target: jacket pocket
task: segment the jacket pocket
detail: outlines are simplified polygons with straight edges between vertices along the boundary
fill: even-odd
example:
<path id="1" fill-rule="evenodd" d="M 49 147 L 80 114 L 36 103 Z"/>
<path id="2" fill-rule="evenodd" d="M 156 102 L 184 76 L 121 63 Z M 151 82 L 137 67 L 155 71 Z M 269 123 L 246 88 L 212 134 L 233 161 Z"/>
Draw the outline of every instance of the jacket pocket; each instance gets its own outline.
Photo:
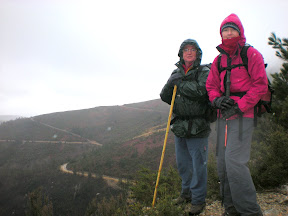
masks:
<path id="1" fill-rule="evenodd" d="M 190 120 L 188 119 L 177 119 L 173 124 L 171 127 L 171 131 L 178 137 L 186 138 L 195 137 L 202 137 L 206 136 L 206 131 L 208 134 L 210 130 L 210 126 L 204 118 L 191 118 Z"/>

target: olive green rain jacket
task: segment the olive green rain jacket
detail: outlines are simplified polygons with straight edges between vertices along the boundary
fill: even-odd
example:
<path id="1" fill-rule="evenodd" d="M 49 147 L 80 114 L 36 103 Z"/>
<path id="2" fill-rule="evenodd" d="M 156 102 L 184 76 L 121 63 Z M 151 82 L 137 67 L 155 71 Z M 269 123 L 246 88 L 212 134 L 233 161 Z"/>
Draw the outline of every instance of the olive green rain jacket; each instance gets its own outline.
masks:
<path id="1" fill-rule="evenodd" d="M 177 90 L 173 110 L 173 117 L 171 121 L 171 129 L 174 134 L 178 137 L 189 138 L 199 138 L 208 137 L 210 132 L 210 122 L 206 118 L 206 113 L 208 110 L 209 104 L 206 88 L 205 86 L 209 71 L 209 67 L 204 65 L 200 66 L 202 56 L 202 52 L 197 42 L 191 39 L 187 39 L 181 44 L 178 55 L 180 57 L 180 61 L 176 64 L 177 68 L 171 74 L 178 73 L 183 76 L 181 83 L 177 86 Z M 185 74 L 183 66 L 184 62 L 182 58 L 183 54 L 183 49 L 187 44 L 195 46 L 197 50 L 197 56 L 192 68 Z M 163 88 L 160 94 L 161 99 L 165 102 L 171 104 L 174 86 L 169 85 L 168 81 Z"/>

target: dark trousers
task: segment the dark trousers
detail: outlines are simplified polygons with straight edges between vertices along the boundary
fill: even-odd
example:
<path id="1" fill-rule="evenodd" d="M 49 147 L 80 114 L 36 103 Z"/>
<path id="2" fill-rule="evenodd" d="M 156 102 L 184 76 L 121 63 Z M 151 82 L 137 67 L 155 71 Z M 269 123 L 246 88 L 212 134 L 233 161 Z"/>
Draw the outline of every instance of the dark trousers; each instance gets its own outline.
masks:
<path id="1" fill-rule="evenodd" d="M 261 210 L 256 199 L 256 192 L 247 163 L 250 159 L 251 143 L 254 125 L 253 119 L 249 118 L 243 118 L 243 128 L 242 140 L 239 139 L 239 119 L 236 119 L 227 121 L 228 126 L 227 135 L 227 144 L 225 148 L 225 131 L 226 121 L 218 118 L 218 147 L 217 166 L 219 179 L 221 184 L 220 188 L 224 206 L 226 211 L 232 214 L 237 211 L 242 216 L 262 215 Z"/>

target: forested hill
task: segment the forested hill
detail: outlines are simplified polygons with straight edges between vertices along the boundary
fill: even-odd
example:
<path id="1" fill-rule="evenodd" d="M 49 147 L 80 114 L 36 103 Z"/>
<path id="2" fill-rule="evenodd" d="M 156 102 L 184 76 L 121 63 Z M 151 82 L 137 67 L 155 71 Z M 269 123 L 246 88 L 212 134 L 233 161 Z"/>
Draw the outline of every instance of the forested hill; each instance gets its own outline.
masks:
<path id="1" fill-rule="evenodd" d="M 109 106 L 97 107 L 88 109 L 72 111 L 60 112 L 36 116 L 32 118 L 23 118 L 3 123 L 0 127 L 0 139 L 20 139 L 25 140 L 46 139 L 56 140 L 82 140 L 74 136 L 73 138 L 67 132 L 64 136 L 63 132 L 54 130 L 44 125 L 47 125 L 76 134 L 86 139 L 91 139 L 103 144 L 107 143 L 116 142 L 127 140 L 140 135 L 146 132 L 151 128 L 157 126 L 165 129 L 165 122 L 167 122 L 169 110 L 169 105 L 164 103 L 159 99 L 150 101 L 120 106 Z"/>
<path id="2" fill-rule="evenodd" d="M 67 130 L 80 135 L 86 138 L 94 140 L 100 143 L 104 144 L 128 140 L 143 133 L 153 127 L 163 125 L 167 120 L 169 110 L 169 106 L 159 99 L 145 102 L 120 106 L 105 106 L 82 110 L 72 111 L 45 115 L 34 117 L 35 121 L 43 122 L 50 125 Z"/>

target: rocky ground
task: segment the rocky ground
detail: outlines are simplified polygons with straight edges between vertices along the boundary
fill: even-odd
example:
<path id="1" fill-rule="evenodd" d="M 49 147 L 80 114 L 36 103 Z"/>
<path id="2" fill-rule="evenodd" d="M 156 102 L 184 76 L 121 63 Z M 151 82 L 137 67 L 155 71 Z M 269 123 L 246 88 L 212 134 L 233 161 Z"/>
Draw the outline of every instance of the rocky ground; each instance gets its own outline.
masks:
<path id="1" fill-rule="evenodd" d="M 264 216 L 288 216 L 288 185 L 284 186 L 280 189 L 279 190 L 262 192 L 257 194 L 258 202 L 263 212 Z M 206 207 L 206 209 L 199 215 L 202 216 L 220 216 L 224 213 L 224 209 L 221 205 L 221 201 L 210 201 L 208 200 Z"/>

